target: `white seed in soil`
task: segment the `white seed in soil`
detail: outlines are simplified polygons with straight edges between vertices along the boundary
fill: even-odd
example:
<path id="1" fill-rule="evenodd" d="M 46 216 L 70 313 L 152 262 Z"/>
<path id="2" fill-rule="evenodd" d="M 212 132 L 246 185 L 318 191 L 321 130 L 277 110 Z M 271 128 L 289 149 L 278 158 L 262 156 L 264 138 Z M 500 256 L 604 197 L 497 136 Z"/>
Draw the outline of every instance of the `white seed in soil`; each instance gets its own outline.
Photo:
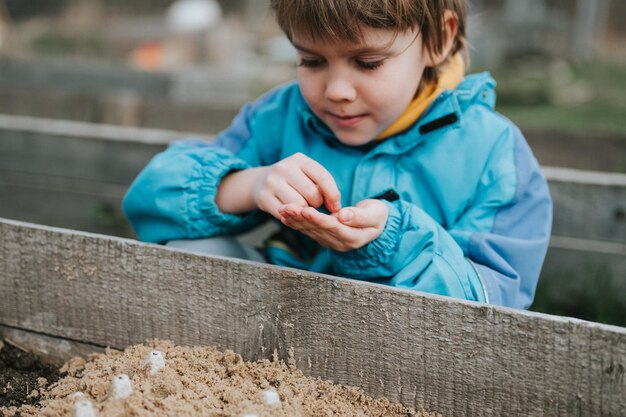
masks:
<path id="1" fill-rule="evenodd" d="M 113 377 L 112 384 L 112 397 L 116 399 L 122 399 L 127 397 L 132 394 L 132 388 L 130 378 L 125 374 L 119 374 Z"/>
<path id="2" fill-rule="evenodd" d="M 257 415 L 253 414 L 246 414 L 242 417 L 258 417 Z"/>
<path id="3" fill-rule="evenodd" d="M 83 392 L 79 391 L 76 392 L 70 395 L 70 398 L 73 399 L 81 399 L 85 397 L 85 394 Z"/>
<path id="4" fill-rule="evenodd" d="M 151 351 L 148 355 L 147 360 L 151 366 L 150 374 L 153 375 L 157 373 L 159 369 L 165 367 L 165 362 L 163 353 L 159 351 L 155 350 L 156 351 Z"/>
<path id="5" fill-rule="evenodd" d="M 266 404 L 271 405 L 276 405 L 280 403 L 280 398 L 276 390 L 272 389 L 268 389 L 268 390 L 263 391 L 262 395 Z"/>
<path id="6" fill-rule="evenodd" d="M 83 400 L 76 403 L 74 407 L 74 417 L 97 417 L 92 403 L 86 400 Z"/>

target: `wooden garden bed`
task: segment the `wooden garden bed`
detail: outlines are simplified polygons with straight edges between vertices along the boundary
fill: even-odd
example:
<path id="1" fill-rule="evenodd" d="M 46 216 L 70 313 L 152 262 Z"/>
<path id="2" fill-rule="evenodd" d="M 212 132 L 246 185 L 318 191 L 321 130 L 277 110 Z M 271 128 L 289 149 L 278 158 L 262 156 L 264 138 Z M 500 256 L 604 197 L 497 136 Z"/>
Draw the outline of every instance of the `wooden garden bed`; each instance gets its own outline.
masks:
<path id="1" fill-rule="evenodd" d="M 214 345 L 221 349 L 232 349 L 248 360 L 267 358 L 275 351 L 285 360 L 292 349 L 298 367 L 308 374 L 344 384 L 361 387 L 370 395 L 455 416 L 542 416 L 626 415 L 626 329 L 577 320 L 493 307 L 354 281 L 241 261 L 207 257 L 122 239 L 46 227 L 0 219 L 0 324 L 5 331 L 36 333 L 54 339 L 121 348 L 153 338 L 168 339 L 182 345 Z"/>

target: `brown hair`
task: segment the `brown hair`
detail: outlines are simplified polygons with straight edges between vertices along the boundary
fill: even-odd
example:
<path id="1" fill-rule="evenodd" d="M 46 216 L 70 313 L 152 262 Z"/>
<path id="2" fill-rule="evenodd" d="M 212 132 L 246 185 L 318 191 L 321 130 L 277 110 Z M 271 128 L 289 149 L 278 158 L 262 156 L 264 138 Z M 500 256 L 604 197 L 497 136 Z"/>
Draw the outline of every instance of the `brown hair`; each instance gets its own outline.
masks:
<path id="1" fill-rule="evenodd" d="M 432 53 L 441 53 L 445 40 L 441 25 L 445 11 L 449 10 L 456 14 L 458 21 L 458 30 L 449 56 L 461 52 L 467 60 L 467 48 L 465 34 L 465 25 L 466 13 L 465 0 L 271 0 L 271 7 L 275 11 L 278 24 L 290 40 L 295 33 L 306 38 L 327 41 L 341 40 L 351 42 L 362 42 L 361 26 L 365 26 L 378 29 L 391 29 L 400 32 L 416 27 L 422 36 L 425 47 Z M 424 75 L 424 81 L 433 81 L 437 79 L 437 68 L 427 68 Z"/>

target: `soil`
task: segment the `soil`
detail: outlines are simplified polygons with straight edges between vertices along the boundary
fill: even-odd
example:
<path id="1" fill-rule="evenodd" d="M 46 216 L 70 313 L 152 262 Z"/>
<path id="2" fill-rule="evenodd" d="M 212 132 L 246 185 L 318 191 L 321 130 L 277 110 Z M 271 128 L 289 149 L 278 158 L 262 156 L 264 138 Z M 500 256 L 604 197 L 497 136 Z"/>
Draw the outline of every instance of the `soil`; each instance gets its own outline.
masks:
<path id="1" fill-rule="evenodd" d="M 4 409 L 5 416 L 73 416 L 76 403 L 85 408 L 85 401 L 91 402 L 97 416 L 118 417 L 130 415 L 138 417 L 167 416 L 193 417 L 200 416 L 257 416 L 398 416 L 435 417 L 440 415 L 415 410 L 387 400 L 368 397 L 361 389 L 333 384 L 332 382 L 305 376 L 296 367 L 292 357 L 287 364 L 277 359 L 254 362 L 246 362 L 238 355 L 231 351 L 222 352 L 212 347 L 180 347 L 170 342 L 154 340 L 144 345 L 132 346 L 123 351 L 108 349 L 103 353 L 93 354 L 86 360 L 76 358 L 68 362 L 61 370 L 66 375 L 47 389 L 41 389 L 39 401 L 24 402 L 18 409 Z M 116 397 L 112 382 L 121 374 L 128 374 L 133 392 L 125 398 Z M 161 351 L 166 365 L 153 373 L 148 359 L 154 350 Z M 273 404 L 268 399 L 268 393 L 276 397 L 278 402 Z M 3 410 L 0 406 L 0 417 Z"/>
<path id="2" fill-rule="evenodd" d="M 58 380 L 61 375 L 59 371 L 53 367 L 45 365 L 32 353 L 13 345 L 9 342 L 0 340 L 0 417 L 3 410 L 26 405 L 34 405 L 39 403 L 41 391 L 45 391 L 50 385 Z M 17 412 L 16 417 L 21 415 Z"/>

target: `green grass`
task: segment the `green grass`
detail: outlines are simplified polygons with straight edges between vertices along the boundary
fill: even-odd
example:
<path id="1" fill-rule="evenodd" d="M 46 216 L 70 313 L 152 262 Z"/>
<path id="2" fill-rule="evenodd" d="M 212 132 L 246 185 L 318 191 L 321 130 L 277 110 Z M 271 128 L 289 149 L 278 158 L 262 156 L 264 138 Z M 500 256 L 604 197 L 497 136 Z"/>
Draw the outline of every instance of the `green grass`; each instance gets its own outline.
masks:
<path id="1" fill-rule="evenodd" d="M 554 129 L 570 131 L 599 131 L 626 136 L 626 109 L 621 109 L 608 106 L 596 105 L 597 106 L 587 105 L 574 108 L 568 108 L 546 105 L 539 105 L 531 107 L 511 106 L 498 106 L 499 111 L 520 126 L 524 127 L 542 129 Z"/>
<path id="2" fill-rule="evenodd" d="M 497 88 L 498 98 L 497 110 L 511 119 L 522 127 L 580 131 L 597 131 L 613 133 L 626 137 L 626 64 L 596 61 L 585 64 L 559 64 L 529 59 L 527 62 L 510 63 L 506 68 L 501 68 L 493 72 L 498 84 Z"/>
<path id="3" fill-rule="evenodd" d="M 106 52 L 106 46 L 104 41 L 96 34 L 70 34 L 59 31 L 51 30 L 33 39 L 31 46 L 32 50 L 37 54 L 48 56 L 61 55 L 74 55 L 94 57 L 100 56 Z"/>

